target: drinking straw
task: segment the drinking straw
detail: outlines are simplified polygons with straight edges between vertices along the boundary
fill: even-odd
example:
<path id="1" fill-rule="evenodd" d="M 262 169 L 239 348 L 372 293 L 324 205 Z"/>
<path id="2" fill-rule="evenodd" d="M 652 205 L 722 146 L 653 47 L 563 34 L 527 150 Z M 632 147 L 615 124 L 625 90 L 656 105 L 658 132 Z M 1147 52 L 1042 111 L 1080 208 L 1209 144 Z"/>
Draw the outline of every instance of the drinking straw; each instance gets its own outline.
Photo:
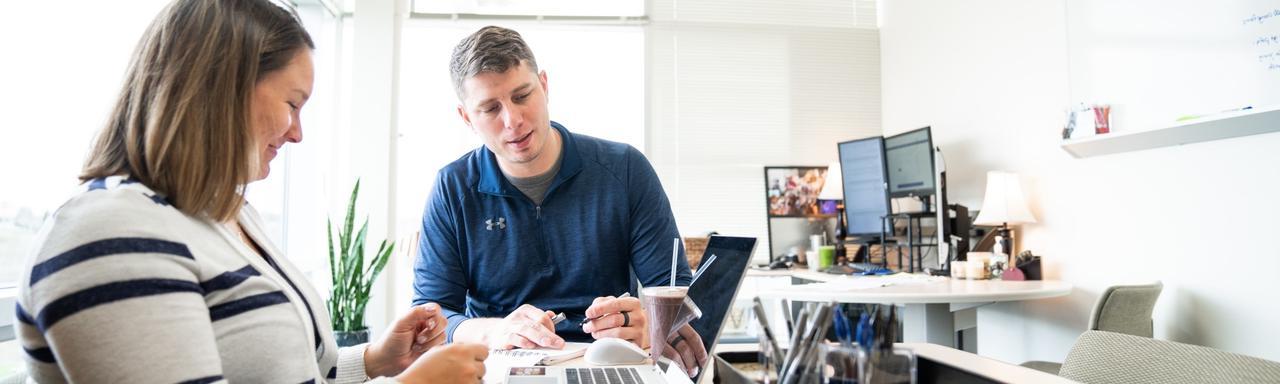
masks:
<path id="1" fill-rule="evenodd" d="M 673 248 L 672 255 L 671 268 L 670 287 L 676 287 L 677 265 L 679 245 L 679 237 L 673 239 Z"/>

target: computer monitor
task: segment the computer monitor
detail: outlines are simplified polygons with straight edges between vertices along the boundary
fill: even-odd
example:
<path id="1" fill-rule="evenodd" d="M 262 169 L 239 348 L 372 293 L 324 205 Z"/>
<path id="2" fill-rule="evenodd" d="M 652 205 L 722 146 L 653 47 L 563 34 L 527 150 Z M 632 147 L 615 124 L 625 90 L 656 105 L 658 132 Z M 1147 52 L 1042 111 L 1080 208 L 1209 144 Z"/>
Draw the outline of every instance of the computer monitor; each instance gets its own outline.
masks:
<path id="1" fill-rule="evenodd" d="M 891 136 L 884 139 L 885 151 L 888 173 L 888 191 L 890 197 L 901 197 L 914 196 L 921 197 L 935 194 L 934 149 L 932 144 L 930 127 L 925 127 Z"/>
<path id="2" fill-rule="evenodd" d="M 865 238 L 881 236 L 885 229 L 884 224 L 885 218 L 890 212 L 890 200 L 886 186 L 886 178 L 885 141 L 881 136 L 866 138 L 838 143 L 838 150 L 843 188 L 846 224 L 846 233 L 851 236 Z"/>

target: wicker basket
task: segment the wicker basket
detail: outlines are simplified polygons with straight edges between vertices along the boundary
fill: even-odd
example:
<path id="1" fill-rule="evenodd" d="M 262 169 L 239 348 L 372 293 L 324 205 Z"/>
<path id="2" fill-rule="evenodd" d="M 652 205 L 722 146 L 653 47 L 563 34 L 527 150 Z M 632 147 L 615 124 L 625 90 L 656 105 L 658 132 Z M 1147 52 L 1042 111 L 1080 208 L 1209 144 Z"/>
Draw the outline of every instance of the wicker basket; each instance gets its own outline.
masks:
<path id="1" fill-rule="evenodd" d="M 709 237 L 686 237 L 683 238 L 687 261 L 691 270 L 696 270 L 702 258 L 709 241 Z"/>

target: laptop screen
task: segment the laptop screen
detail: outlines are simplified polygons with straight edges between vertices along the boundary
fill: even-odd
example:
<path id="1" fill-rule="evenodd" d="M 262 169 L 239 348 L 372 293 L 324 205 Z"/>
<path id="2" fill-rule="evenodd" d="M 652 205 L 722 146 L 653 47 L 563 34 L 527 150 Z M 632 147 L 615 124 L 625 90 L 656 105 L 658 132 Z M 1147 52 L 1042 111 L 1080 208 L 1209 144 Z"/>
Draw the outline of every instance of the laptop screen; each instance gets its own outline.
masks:
<path id="1" fill-rule="evenodd" d="M 756 244 L 756 238 L 746 237 L 712 236 L 703 254 L 701 263 L 707 263 L 714 254 L 716 259 L 689 289 L 688 295 L 702 311 L 702 317 L 689 323 L 700 336 L 705 347 L 709 350 L 714 348 L 724 324 L 725 319 L 734 302 Z M 700 369 L 699 376 L 709 368 L 705 366 Z M 709 355 L 708 363 L 713 362 Z"/>

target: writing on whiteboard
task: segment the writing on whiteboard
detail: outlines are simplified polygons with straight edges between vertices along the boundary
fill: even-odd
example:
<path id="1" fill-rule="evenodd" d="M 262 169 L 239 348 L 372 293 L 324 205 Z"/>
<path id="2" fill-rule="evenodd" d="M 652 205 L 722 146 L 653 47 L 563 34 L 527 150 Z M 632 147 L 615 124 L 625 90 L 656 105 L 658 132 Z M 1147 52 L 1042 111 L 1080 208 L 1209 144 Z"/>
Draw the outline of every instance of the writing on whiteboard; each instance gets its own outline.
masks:
<path id="1" fill-rule="evenodd" d="M 1258 61 L 1262 63 L 1271 63 L 1280 60 L 1280 50 L 1273 52 L 1269 52 L 1258 55 Z"/>
<path id="2" fill-rule="evenodd" d="M 1275 9 L 1270 12 L 1266 12 L 1259 14 L 1254 14 L 1250 16 L 1243 19 L 1242 24 L 1247 25 L 1253 23 L 1260 25 L 1267 22 L 1270 18 L 1280 18 L 1280 9 Z"/>
<path id="3" fill-rule="evenodd" d="M 1268 12 L 1255 13 L 1242 19 L 1242 25 L 1249 35 L 1256 36 L 1252 42 L 1258 62 L 1261 66 L 1270 71 L 1280 71 L 1280 34 L 1276 30 L 1280 23 L 1274 20 L 1280 19 L 1280 9 L 1274 9 Z"/>

